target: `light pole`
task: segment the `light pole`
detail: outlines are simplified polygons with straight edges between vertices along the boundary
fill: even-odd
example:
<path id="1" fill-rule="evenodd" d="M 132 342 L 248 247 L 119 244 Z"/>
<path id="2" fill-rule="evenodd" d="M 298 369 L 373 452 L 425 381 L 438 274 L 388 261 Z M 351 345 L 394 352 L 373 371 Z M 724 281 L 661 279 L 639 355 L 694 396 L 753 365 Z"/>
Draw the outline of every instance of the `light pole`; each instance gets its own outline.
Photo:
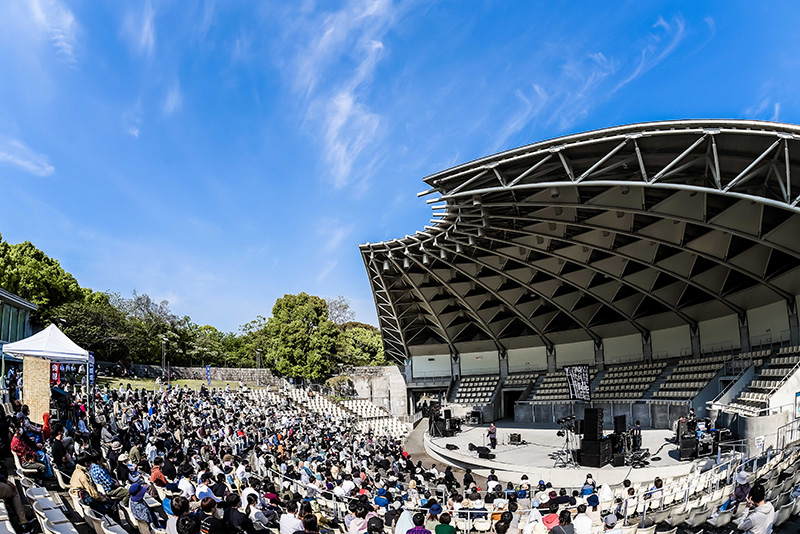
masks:
<path id="1" fill-rule="evenodd" d="M 259 347 L 259 349 L 256 349 L 256 355 L 257 377 L 257 386 L 260 386 L 260 377 L 261 359 L 262 351 Z"/>
<path id="2" fill-rule="evenodd" d="M 166 359 L 166 348 L 167 338 L 161 335 L 160 340 L 161 338 L 162 354 L 162 360 L 161 364 L 162 370 L 162 379 L 165 375 Z"/>

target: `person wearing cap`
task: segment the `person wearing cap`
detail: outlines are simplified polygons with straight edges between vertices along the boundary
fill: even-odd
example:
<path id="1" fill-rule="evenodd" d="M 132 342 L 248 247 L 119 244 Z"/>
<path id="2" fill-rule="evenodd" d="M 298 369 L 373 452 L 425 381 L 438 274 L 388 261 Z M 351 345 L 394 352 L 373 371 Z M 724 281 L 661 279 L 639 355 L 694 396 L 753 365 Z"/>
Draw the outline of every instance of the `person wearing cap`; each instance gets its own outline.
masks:
<path id="1" fill-rule="evenodd" d="M 735 487 L 729 499 L 723 507 L 726 511 L 731 506 L 735 515 L 740 511 L 740 506 L 742 503 L 746 503 L 748 495 L 751 489 L 751 486 L 748 481 L 748 474 L 744 471 L 739 471 L 735 477 Z M 741 510 L 744 511 L 743 507 Z"/>
<path id="2" fill-rule="evenodd" d="M 133 483 L 128 489 L 130 500 L 129 504 L 132 516 L 138 521 L 146 523 L 150 527 L 151 531 L 155 528 L 160 528 L 158 521 L 144 500 L 147 490 L 146 486 L 137 483 Z"/>
<path id="3" fill-rule="evenodd" d="M 622 534 L 622 530 L 619 525 L 618 520 L 616 514 L 610 513 L 605 517 L 604 522 L 604 530 L 606 534 Z"/>

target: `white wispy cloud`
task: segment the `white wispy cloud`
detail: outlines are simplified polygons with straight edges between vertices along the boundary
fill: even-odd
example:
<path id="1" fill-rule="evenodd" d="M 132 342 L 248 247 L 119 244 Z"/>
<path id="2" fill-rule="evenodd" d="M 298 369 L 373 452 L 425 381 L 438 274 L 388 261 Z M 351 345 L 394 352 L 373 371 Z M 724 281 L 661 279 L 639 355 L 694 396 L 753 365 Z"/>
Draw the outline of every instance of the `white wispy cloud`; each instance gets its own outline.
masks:
<path id="1" fill-rule="evenodd" d="M 306 109 L 306 121 L 311 130 L 321 132 L 322 156 L 330 182 L 337 189 L 365 178 L 378 155 L 379 145 L 383 138 L 383 117 L 369 106 L 368 99 L 375 70 L 385 52 L 384 37 L 403 10 L 388 0 L 350 0 L 339 10 L 286 25 L 288 42 L 300 41 L 288 67 L 287 75 Z M 302 14 L 293 13 L 293 20 Z"/>
<path id="2" fill-rule="evenodd" d="M 748 118 L 774 121 L 778 121 L 780 116 L 781 106 L 780 102 L 773 102 L 772 97 L 764 97 L 758 101 L 758 103 L 744 110 L 743 115 Z"/>
<path id="3" fill-rule="evenodd" d="M 317 278 L 317 282 L 320 283 L 335 269 L 338 264 L 338 260 L 331 260 L 325 264 L 325 266 L 319 274 Z"/>
<path id="4" fill-rule="evenodd" d="M 37 176 L 47 176 L 53 173 L 55 169 L 49 164 L 47 156 L 36 152 L 20 141 L 9 137 L 0 137 L 0 162 L 9 163 L 26 171 Z"/>
<path id="5" fill-rule="evenodd" d="M 332 252 L 338 248 L 342 242 L 353 230 L 353 224 L 343 224 L 336 220 L 326 219 L 319 222 L 317 229 L 317 233 L 323 240 L 322 248 L 323 252 L 328 253 Z"/>
<path id="6" fill-rule="evenodd" d="M 183 96 L 181 91 L 179 82 L 175 81 L 170 87 L 164 99 L 163 110 L 166 115 L 171 115 L 180 109 L 183 101 Z"/>
<path id="7" fill-rule="evenodd" d="M 123 34 L 127 39 L 129 46 L 135 51 L 149 57 L 153 54 L 156 44 L 155 11 L 152 1 L 148 0 L 144 4 L 139 12 L 129 11 L 124 19 L 123 26 Z"/>
<path id="8" fill-rule="evenodd" d="M 61 57 L 71 64 L 75 62 L 76 33 L 78 29 L 78 24 L 72 11 L 57 0 L 29 0 L 28 5 L 35 20 L 42 30 L 46 32 L 51 42 Z"/>
<path id="9" fill-rule="evenodd" d="M 676 15 L 669 22 L 660 15 L 652 27 L 652 32 L 648 34 L 641 48 L 638 62 L 634 70 L 619 82 L 613 91 L 615 92 L 656 66 L 673 53 L 687 35 L 685 22 L 682 16 Z M 711 19 L 710 29 L 713 33 L 713 19 Z"/>

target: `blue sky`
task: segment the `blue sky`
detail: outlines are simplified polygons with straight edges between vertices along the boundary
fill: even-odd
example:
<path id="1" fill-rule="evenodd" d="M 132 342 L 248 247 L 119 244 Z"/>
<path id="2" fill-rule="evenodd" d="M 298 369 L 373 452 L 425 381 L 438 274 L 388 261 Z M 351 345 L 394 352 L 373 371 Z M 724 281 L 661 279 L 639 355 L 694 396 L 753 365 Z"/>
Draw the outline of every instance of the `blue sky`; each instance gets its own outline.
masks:
<path id="1" fill-rule="evenodd" d="M 679 118 L 750 118 L 800 123 L 800 36 L 795 28 L 800 9 L 795 3 L 556 2 L 344 0 L 340 2 L 286 1 L 179 1 L 11 0 L 0 3 L 0 233 L 10 242 L 30 240 L 72 272 L 83 286 L 129 294 L 134 289 L 169 301 L 174 312 L 232 331 L 259 314 L 268 315 L 277 296 L 304 291 L 326 297 L 342 294 L 350 299 L 360 321 L 376 323 L 374 304 L 357 244 L 411 235 L 429 222 L 430 209 L 415 193 L 424 189 L 423 176 L 490 153 L 556 136 L 625 123 Z"/>

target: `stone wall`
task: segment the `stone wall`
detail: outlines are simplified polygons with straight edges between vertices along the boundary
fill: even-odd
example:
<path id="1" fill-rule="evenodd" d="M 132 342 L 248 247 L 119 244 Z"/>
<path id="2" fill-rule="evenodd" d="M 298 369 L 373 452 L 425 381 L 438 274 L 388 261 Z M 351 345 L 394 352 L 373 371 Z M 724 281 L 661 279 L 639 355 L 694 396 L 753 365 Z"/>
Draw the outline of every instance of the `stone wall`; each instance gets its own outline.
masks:
<path id="1" fill-rule="evenodd" d="M 355 388 L 357 397 L 368 400 L 374 404 L 384 407 L 395 417 L 402 418 L 407 414 L 407 400 L 405 379 L 398 366 L 384 366 L 380 367 L 355 367 L 348 371 Z"/>
<path id="2" fill-rule="evenodd" d="M 211 380 L 236 382 L 241 381 L 253 384 L 259 382 L 263 385 L 280 382 L 268 369 L 242 368 L 219 368 L 211 366 L 210 375 Z M 202 367 L 171 367 L 171 374 L 173 379 L 183 379 L 206 380 L 206 369 Z M 154 377 L 161 375 L 161 367 L 156 365 L 132 364 L 134 371 L 137 375 Z M 109 362 L 97 362 L 98 369 L 103 369 L 116 365 Z"/>

